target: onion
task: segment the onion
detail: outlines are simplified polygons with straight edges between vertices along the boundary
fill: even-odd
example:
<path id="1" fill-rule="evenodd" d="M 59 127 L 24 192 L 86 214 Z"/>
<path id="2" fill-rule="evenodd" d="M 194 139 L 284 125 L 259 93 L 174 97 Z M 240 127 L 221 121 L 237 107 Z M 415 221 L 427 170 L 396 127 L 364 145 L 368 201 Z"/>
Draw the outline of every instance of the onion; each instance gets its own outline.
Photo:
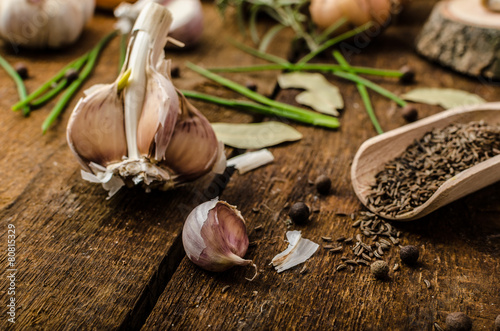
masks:
<path id="1" fill-rule="evenodd" d="M 311 0 L 310 11 L 313 22 L 321 29 L 326 29 L 343 17 L 351 24 L 356 26 L 360 26 L 371 21 L 381 25 L 387 22 L 391 14 L 391 0 Z"/>

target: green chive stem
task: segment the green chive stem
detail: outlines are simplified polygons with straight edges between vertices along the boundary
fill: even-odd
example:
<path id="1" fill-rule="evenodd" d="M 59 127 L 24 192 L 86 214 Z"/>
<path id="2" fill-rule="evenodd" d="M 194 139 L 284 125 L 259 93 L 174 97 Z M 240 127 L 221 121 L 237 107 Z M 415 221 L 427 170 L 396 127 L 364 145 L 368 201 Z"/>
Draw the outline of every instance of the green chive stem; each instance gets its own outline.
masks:
<path id="1" fill-rule="evenodd" d="M 228 72 L 232 73 L 245 72 L 265 71 L 276 70 L 305 71 L 317 71 L 332 72 L 342 70 L 342 69 L 339 65 L 315 63 L 311 64 L 307 63 L 299 66 L 295 64 L 290 63 L 286 65 L 278 64 L 268 64 L 248 66 L 224 67 L 220 67 L 210 68 L 209 70 L 213 72 Z M 397 70 L 386 70 L 357 66 L 352 66 L 353 71 L 358 74 L 363 74 L 376 76 L 400 78 L 403 74 Z"/>
<path id="2" fill-rule="evenodd" d="M 303 113 L 290 112 L 283 109 L 275 108 L 264 105 L 246 101 L 230 99 L 226 99 L 193 91 L 182 90 L 181 92 L 188 98 L 195 99 L 212 103 L 223 106 L 230 107 L 242 110 L 261 114 L 265 115 L 276 116 L 290 119 L 300 123 L 319 125 L 324 122 L 326 123 L 326 127 L 330 128 L 334 128 L 330 121 L 331 117 L 324 115 L 321 117 L 326 117 L 327 119 L 320 118 L 318 122 L 317 115 L 322 115 L 313 112 L 309 115 L 305 117 Z"/>
<path id="3" fill-rule="evenodd" d="M 16 111 L 30 104 L 30 102 L 38 98 L 50 88 L 51 88 L 53 84 L 57 82 L 62 78 L 63 78 L 66 73 L 68 69 L 75 68 L 80 68 L 87 60 L 89 55 L 89 51 L 77 59 L 73 61 L 62 69 L 54 76 L 29 95 L 21 100 L 21 101 L 12 106 L 12 110 Z"/>
<path id="4" fill-rule="evenodd" d="M 186 65 L 187 67 L 203 76 L 239 93 L 257 102 L 279 110 L 299 117 L 302 116 L 303 120 L 310 124 L 330 128 L 338 128 L 340 124 L 337 118 L 325 115 L 287 104 L 276 101 L 268 98 L 226 78 L 220 76 L 208 70 L 187 61 Z"/>
<path id="5" fill-rule="evenodd" d="M 361 97 L 368 115 L 375 129 L 378 134 L 382 134 L 383 130 L 380 125 L 374 111 L 366 86 L 361 83 L 357 82 L 356 85 Z M 333 56 L 344 70 L 351 73 L 355 75 L 352 68 L 346 60 L 339 51 L 335 50 L 333 53 Z"/>
<path id="6" fill-rule="evenodd" d="M 273 63 L 280 64 L 287 66 L 291 63 L 282 58 L 274 55 L 263 52 L 233 40 L 230 40 L 230 43 L 234 45 L 236 47 L 245 52 L 258 58 L 260 58 L 268 61 Z"/>
<path id="7" fill-rule="evenodd" d="M 14 68 L 1 56 L 0 57 L 0 65 L 12 78 L 16 84 L 19 96 L 21 100 L 25 98 L 26 98 L 27 94 L 26 88 L 22 79 Z M 24 116 L 28 116 L 30 112 L 30 110 L 29 106 L 25 105 L 21 107 L 18 109 L 22 109 L 22 112 Z"/>
<path id="8" fill-rule="evenodd" d="M 302 58 L 296 63 L 299 65 L 304 64 L 308 62 L 322 52 L 331 47 L 344 40 L 352 37 L 368 29 L 372 26 L 371 21 L 359 27 L 344 33 L 325 42 L 317 49 L 309 53 Z"/>
<path id="9" fill-rule="evenodd" d="M 90 51 L 89 55 L 88 60 L 82 71 L 77 79 L 70 84 L 65 92 L 45 120 L 42 125 L 42 132 L 45 134 L 61 113 L 79 89 L 83 83 L 88 77 L 91 73 L 95 65 L 99 55 L 103 49 L 110 40 L 116 36 L 117 32 L 118 31 L 114 31 L 106 36 Z"/>

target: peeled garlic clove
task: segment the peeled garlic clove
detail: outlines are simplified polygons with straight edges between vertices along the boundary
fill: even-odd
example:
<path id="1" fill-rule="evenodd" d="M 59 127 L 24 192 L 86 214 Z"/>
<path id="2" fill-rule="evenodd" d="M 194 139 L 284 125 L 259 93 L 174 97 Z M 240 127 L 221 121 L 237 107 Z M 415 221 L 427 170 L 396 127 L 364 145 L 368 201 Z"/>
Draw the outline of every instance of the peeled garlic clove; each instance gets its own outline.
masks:
<path id="1" fill-rule="evenodd" d="M 151 156 L 157 160 L 162 160 L 173 133 L 179 112 L 179 101 L 176 90 L 171 81 L 151 67 L 147 80 L 147 92 L 144 99 L 143 107 L 137 130 L 137 145 L 140 153 L 144 156 Z"/>
<path id="2" fill-rule="evenodd" d="M 105 166 L 111 163 L 121 161 L 123 157 L 127 155 L 127 148 L 125 135 L 122 98 L 117 93 L 115 84 L 100 86 L 94 89 L 86 96 L 79 101 L 72 114 L 69 121 L 67 131 L 67 139 L 70 147 L 74 154 L 79 156 L 79 161 L 88 169 L 90 162 Z"/>
<path id="3" fill-rule="evenodd" d="M 194 178 L 200 177 L 211 171 L 220 156 L 219 150 L 220 148 L 214 131 L 211 125 L 205 117 L 179 92 L 180 106 L 182 110 L 182 114 L 175 127 L 174 133 L 164 154 L 164 164 L 177 173 L 184 179 L 188 180 Z"/>
<path id="4" fill-rule="evenodd" d="M 219 272 L 224 271 L 236 265 L 243 266 L 252 265 L 257 269 L 253 261 L 242 259 L 248 248 L 249 242 L 246 230 L 245 222 L 240 212 L 233 206 L 216 198 L 202 204 L 197 207 L 190 213 L 185 222 L 182 235 L 183 246 L 189 259 L 202 268 L 206 270 Z"/>

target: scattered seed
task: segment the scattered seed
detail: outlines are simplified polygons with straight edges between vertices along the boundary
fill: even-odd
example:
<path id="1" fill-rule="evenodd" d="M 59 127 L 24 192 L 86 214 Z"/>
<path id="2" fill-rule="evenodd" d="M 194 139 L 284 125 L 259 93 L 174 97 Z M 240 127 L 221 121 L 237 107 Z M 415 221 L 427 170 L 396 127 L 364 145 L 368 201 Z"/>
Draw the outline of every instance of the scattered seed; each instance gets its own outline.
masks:
<path id="1" fill-rule="evenodd" d="M 355 221 L 352 225 L 352 227 L 357 227 L 361 224 L 361 220 L 357 220 L 359 221 Z"/>
<path id="2" fill-rule="evenodd" d="M 395 263 L 393 267 L 393 271 L 395 271 L 399 270 L 400 266 L 398 263 Z"/>
<path id="3" fill-rule="evenodd" d="M 249 81 L 247 83 L 246 81 L 245 87 L 251 90 L 252 91 L 256 92 L 257 90 L 257 84 L 255 82 Z"/>
<path id="4" fill-rule="evenodd" d="M 252 212 L 257 213 L 261 212 L 260 211 L 260 208 L 258 207 L 253 207 L 252 210 Z"/>
<path id="5" fill-rule="evenodd" d="M 373 260 L 368 256 L 368 255 L 363 253 L 362 255 L 361 253 L 361 257 L 366 260 L 369 261 Z"/>
<path id="6" fill-rule="evenodd" d="M 263 225 L 261 224 L 257 225 L 254 229 L 255 231 L 259 231 L 263 229 Z"/>
<path id="7" fill-rule="evenodd" d="M 338 253 L 343 251 L 343 247 L 341 246 L 337 246 L 339 247 L 336 247 L 330 250 L 330 252 L 334 253 Z"/>
<path id="8" fill-rule="evenodd" d="M 437 322 L 435 322 L 434 325 L 434 329 L 437 331 L 443 331 L 445 330 L 441 328 Z"/>
<path id="9" fill-rule="evenodd" d="M 335 239 L 337 240 L 335 241 L 340 242 L 345 241 L 346 238 L 343 236 L 341 236 Z"/>
<path id="10" fill-rule="evenodd" d="M 344 261 L 346 264 L 353 265 L 358 265 L 358 263 L 356 261 L 352 260 L 348 260 Z"/>
<path id="11" fill-rule="evenodd" d="M 346 268 L 348 266 L 345 264 L 341 264 L 337 266 L 336 269 L 338 271 L 340 271 Z"/>
<path id="12" fill-rule="evenodd" d="M 367 261 L 362 259 L 359 259 L 355 261 L 359 264 L 358 265 L 362 264 L 366 266 L 368 266 L 371 264 Z"/>
<path id="13" fill-rule="evenodd" d="M 423 281 L 428 289 L 430 289 L 432 285 L 431 284 L 429 280 L 425 279 Z"/>
<path id="14" fill-rule="evenodd" d="M 322 247 L 326 250 L 330 250 L 336 247 L 337 246 L 330 245 L 326 245 Z"/>
<path id="15" fill-rule="evenodd" d="M 333 238 L 329 237 L 322 236 L 321 239 L 326 242 L 330 242 L 333 240 L 331 239 Z"/>
<path id="16" fill-rule="evenodd" d="M 308 269 L 307 270 L 307 265 L 304 265 L 302 269 L 301 269 L 299 273 L 302 274 L 303 274 L 307 273 Z"/>
<path id="17" fill-rule="evenodd" d="M 409 105 L 407 105 L 401 109 L 401 114 L 405 121 L 409 122 L 413 122 L 417 120 L 418 118 L 418 112 L 417 108 L 413 105 L 407 104 Z"/>
<path id="18" fill-rule="evenodd" d="M 345 238 L 344 243 L 349 244 L 354 240 L 352 239 L 354 238 L 350 237 L 346 239 Z"/>
<path id="19" fill-rule="evenodd" d="M 399 70 L 402 74 L 402 75 L 399 79 L 400 83 L 405 84 L 409 84 L 414 82 L 415 78 L 415 72 L 410 66 L 406 65 L 403 65 Z"/>
<path id="20" fill-rule="evenodd" d="M 227 285 L 225 286 L 221 289 L 222 294 L 223 293 L 224 293 L 228 291 L 230 287 L 230 285 Z"/>
<path id="21" fill-rule="evenodd" d="M 349 258 L 345 256 L 341 256 L 340 259 L 343 261 L 345 261 L 349 259 Z"/>
<path id="22" fill-rule="evenodd" d="M 73 68 L 69 68 L 71 69 L 66 70 L 64 77 L 67 81 L 67 84 L 70 84 L 77 79 L 78 79 L 79 75 L 78 71 L 75 69 Z"/>

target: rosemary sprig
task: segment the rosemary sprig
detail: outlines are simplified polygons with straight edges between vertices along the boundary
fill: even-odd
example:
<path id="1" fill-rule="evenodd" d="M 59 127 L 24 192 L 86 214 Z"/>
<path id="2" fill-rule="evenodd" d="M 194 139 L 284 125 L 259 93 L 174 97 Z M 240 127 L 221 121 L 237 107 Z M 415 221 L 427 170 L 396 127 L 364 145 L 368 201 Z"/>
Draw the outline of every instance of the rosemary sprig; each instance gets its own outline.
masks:
<path id="1" fill-rule="evenodd" d="M 26 98 L 27 94 L 26 88 L 22 79 L 14 68 L 1 56 L 0 57 L 0 65 L 13 79 L 16 84 L 18 92 L 20 99 L 22 99 Z M 29 107 L 25 105 L 25 106 L 18 108 L 23 110 L 22 111 L 22 112 L 24 116 L 28 116 L 30 112 L 30 108 Z"/>
<path id="2" fill-rule="evenodd" d="M 82 70 L 77 79 L 70 84 L 65 92 L 52 110 L 49 115 L 45 120 L 42 125 L 42 132 L 45 134 L 47 131 L 57 119 L 66 106 L 71 100 L 76 93 L 80 88 L 91 73 L 94 68 L 98 58 L 100 54 L 109 41 L 115 37 L 118 31 L 113 31 L 113 32 L 104 37 L 90 52 L 88 56 L 88 60 Z"/>
<path id="3" fill-rule="evenodd" d="M 268 108 L 259 107 L 258 110 L 262 113 L 270 114 L 278 116 L 290 118 L 300 122 L 334 129 L 339 127 L 339 122 L 337 118 L 325 115 L 270 99 L 243 86 L 230 80 L 216 74 L 208 70 L 189 62 L 185 65 L 192 70 L 210 79 L 247 97 L 268 107 Z M 205 96 L 204 100 L 223 104 L 222 101 L 215 97 L 209 98 Z M 247 107 L 247 110 L 253 110 L 257 111 L 257 108 L 250 106 L 247 104 L 240 107 Z"/>

